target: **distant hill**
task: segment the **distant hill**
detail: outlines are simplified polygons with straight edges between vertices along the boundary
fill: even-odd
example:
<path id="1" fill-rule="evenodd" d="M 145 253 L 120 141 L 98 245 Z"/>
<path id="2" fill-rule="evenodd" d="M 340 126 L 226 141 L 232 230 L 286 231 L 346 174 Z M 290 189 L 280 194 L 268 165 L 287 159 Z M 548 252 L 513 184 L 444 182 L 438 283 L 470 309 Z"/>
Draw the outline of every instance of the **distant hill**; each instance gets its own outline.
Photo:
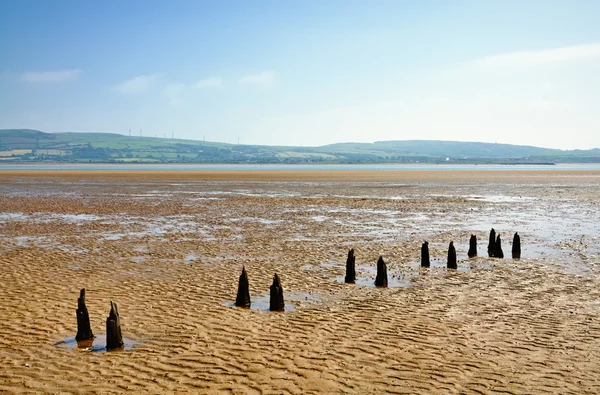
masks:
<path id="1" fill-rule="evenodd" d="M 351 143 L 342 143 L 324 146 L 317 149 L 332 152 L 351 152 L 355 150 L 358 152 L 368 150 L 374 152 L 384 152 L 388 154 L 401 155 L 419 155 L 444 156 L 471 158 L 514 158 L 525 157 L 533 155 L 542 155 L 552 153 L 560 153 L 560 150 L 542 148 L 530 146 L 520 146 L 507 144 L 468 142 L 420 140 L 406 140 L 402 141 L 379 141 L 371 144 Z"/>
<path id="2" fill-rule="evenodd" d="M 139 163 L 345 163 L 544 163 L 567 163 L 600 162 L 600 149 L 582 150 L 563 150 L 505 144 L 470 142 L 420 140 L 382 141 L 371 143 L 340 143 L 316 147 L 241 145 L 191 140 L 129 136 L 106 133 L 46 133 L 37 130 L 21 129 L 0 129 L 0 163 L 18 163 L 44 161 L 78 163 L 122 163 L 126 162 Z"/>

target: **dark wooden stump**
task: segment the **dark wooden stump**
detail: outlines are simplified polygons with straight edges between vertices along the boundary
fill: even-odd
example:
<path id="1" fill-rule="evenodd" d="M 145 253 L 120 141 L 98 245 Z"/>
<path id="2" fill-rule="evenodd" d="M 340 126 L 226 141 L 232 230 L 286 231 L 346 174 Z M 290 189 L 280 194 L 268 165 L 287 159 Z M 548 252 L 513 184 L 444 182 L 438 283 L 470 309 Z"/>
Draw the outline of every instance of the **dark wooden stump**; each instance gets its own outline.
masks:
<path id="1" fill-rule="evenodd" d="M 492 228 L 490 232 L 488 247 L 488 256 L 490 257 L 494 257 L 496 252 L 496 234 L 494 229 Z"/>
<path id="2" fill-rule="evenodd" d="M 247 273 L 244 265 L 242 271 L 242 272 L 239 278 L 237 294 L 236 299 L 235 306 L 242 307 L 251 307 L 251 302 L 249 290 L 249 283 Z"/>
<path id="3" fill-rule="evenodd" d="M 421 267 L 430 267 L 430 258 L 428 246 L 428 242 L 424 241 L 421 247 Z"/>
<path id="4" fill-rule="evenodd" d="M 380 256 L 377 262 L 377 273 L 375 281 L 375 286 L 378 287 L 387 287 L 388 285 L 387 267 L 382 257 L 383 256 Z"/>
<path id="5" fill-rule="evenodd" d="M 346 263 L 346 268 L 345 283 L 355 283 L 356 277 L 355 268 L 355 264 L 354 249 L 350 249 L 348 253 L 348 255 Z"/>
<path id="6" fill-rule="evenodd" d="M 108 317 L 106 321 L 106 346 L 107 350 L 118 349 L 124 347 L 124 343 L 121 330 L 120 322 L 120 318 L 118 310 L 118 306 L 116 302 L 111 301 L 111 309 Z"/>
<path id="7" fill-rule="evenodd" d="M 284 311 L 285 304 L 284 302 L 283 291 L 282 287 L 281 282 L 277 274 L 274 275 L 272 286 L 271 284 L 270 289 L 270 308 L 269 306 L 270 311 Z"/>
<path id="8" fill-rule="evenodd" d="M 517 232 L 516 234 L 515 232 L 513 239 L 512 250 L 512 258 L 515 259 L 520 259 L 521 255 L 521 250 L 520 237 Z"/>
<path id="9" fill-rule="evenodd" d="M 93 339 L 95 338 L 91 329 L 89 315 L 85 302 L 85 289 L 80 289 L 80 295 L 78 299 L 78 308 L 76 309 L 77 323 L 77 333 L 75 338 L 77 342 L 81 341 Z"/>
<path id="10" fill-rule="evenodd" d="M 448 269 L 457 269 L 457 262 L 456 251 L 452 241 L 451 241 L 449 245 L 448 251 L 447 266 Z"/>
<path id="11" fill-rule="evenodd" d="M 471 258 L 476 257 L 477 255 L 477 240 L 476 236 L 472 234 L 470 238 L 469 244 L 468 257 Z"/>
<path id="12" fill-rule="evenodd" d="M 501 239 L 499 234 L 496 239 L 495 248 L 496 248 L 494 256 L 498 258 L 504 258 L 504 256 L 501 245 Z"/>

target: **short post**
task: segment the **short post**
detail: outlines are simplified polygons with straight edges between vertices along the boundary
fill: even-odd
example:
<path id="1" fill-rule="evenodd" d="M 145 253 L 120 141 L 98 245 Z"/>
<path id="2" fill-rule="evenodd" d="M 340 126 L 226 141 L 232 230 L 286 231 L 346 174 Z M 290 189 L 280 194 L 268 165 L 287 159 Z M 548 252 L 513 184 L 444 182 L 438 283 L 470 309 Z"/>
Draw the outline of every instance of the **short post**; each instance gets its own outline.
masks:
<path id="1" fill-rule="evenodd" d="M 80 295 L 78 299 L 78 308 L 76 309 L 77 323 L 77 333 L 75 338 L 77 342 L 81 341 L 93 339 L 95 338 L 91 329 L 89 315 L 85 302 L 85 289 L 80 289 Z"/>
<path id="2" fill-rule="evenodd" d="M 422 244 L 421 249 L 421 267 L 430 267 L 430 258 L 428 246 L 428 242 L 424 241 Z"/>
<path id="3" fill-rule="evenodd" d="M 118 306 L 116 302 L 111 301 L 111 309 L 108 317 L 106 321 L 106 346 L 107 350 L 123 348 L 124 344 L 121 329 L 120 322 L 120 318 L 118 310 Z"/>
<path id="4" fill-rule="evenodd" d="M 457 262 L 456 251 L 452 240 L 449 245 L 448 251 L 447 266 L 448 269 L 457 269 Z"/>
<path id="5" fill-rule="evenodd" d="M 477 255 L 477 240 L 476 236 L 472 234 L 470 238 L 469 244 L 468 257 L 471 258 L 476 257 Z"/>
<path id="6" fill-rule="evenodd" d="M 249 283 L 247 273 L 244 265 L 242 271 L 242 272 L 239 278 L 237 294 L 236 299 L 235 306 L 242 307 L 250 307 L 251 303 L 250 295 L 249 290 Z"/>
<path id="7" fill-rule="evenodd" d="M 495 248 L 496 248 L 494 256 L 498 258 L 504 258 L 504 256 L 501 245 L 501 239 L 499 233 L 496 239 Z"/>
<path id="8" fill-rule="evenodd" d="M 387 267 L 382 257 L 383 256 L 380 256 L 377 262 L 377 273 L 375 281 L 375 286 L 378 287 L 388 287 Z"/>
<path id="9" fill-rule="evenodd" d="M 488 255 L 489 257 L 493 257 L 495 256 L 496 248 L 496 234 L 494 229 L 492 228 L 490 232 L 488 247 Z"/>
<path id="10" fill-rule="evenodd" d="M 271 284 L 270 289 L 270 308 L 269 306 L 270 311 L 284 311 L 285 306 L 282 287 L 281 282 L 277 274 L 274 275 L 272 286 Z"/>
<path id="11" fill-rule="evenodd" d="M 355 267 L 355 262 L 354 249 L 350 249 L 348 253 L 348 255 L 346 263 L 346 271 L 345 280 L 344 278 L 345 283 L 355 283 L 356 278 Z"/>
<path id="12" fill-rule="evenodd" d="M 517 232 L 514 235 L 513 239 L 512 250 L 512 258 L 515 259 L 520 259 L 521 255 L 521 248 L 520 237 Z"/>

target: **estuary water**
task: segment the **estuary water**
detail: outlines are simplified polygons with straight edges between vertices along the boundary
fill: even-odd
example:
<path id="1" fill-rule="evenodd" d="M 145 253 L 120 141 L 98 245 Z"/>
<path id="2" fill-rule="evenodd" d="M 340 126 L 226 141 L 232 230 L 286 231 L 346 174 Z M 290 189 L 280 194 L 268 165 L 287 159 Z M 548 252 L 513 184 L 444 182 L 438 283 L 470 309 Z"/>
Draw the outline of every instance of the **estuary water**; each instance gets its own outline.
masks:
<path id="1" fill-rule="evenodd" d="M 266 170 L 273 171 L 323 171 L 334 170 L 345 171 L 368 170 L 395 171 L 429 171 L 433 170 L 454 171 L 508 171 L 513 170 L 528 171 L 600 171 L 600 163 L 583 163 L 579 164 L 531 165 L 444 164 L 295 164 L 291 165 L 281 164 L 0 164 L 0 170 L 12 170 L 16 171 L 25 170 L 62 170 L 71 171 L 76 170 L 105 171 L 129 171 L 133 170 L 164 171 L 262 171 Z"/>

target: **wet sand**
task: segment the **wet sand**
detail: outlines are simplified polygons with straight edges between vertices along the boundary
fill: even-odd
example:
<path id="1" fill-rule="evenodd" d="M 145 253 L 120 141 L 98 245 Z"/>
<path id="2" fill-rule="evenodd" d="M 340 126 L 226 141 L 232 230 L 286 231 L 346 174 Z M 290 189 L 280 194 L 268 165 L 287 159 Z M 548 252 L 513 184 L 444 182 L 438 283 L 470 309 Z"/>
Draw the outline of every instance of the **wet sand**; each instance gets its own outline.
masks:
<path id="1" fill-rule="evenodd" d="M 72 172 L 0 171 L 0 367 L 0 392 L 86 392 L 297 393 L 600 393 L 600 172 L 399 171 L 113 172 L 76 171 Z M 59 345 L 77 332 L 75 313 L 80 288 L 85 288 L 93 333 L 102 336 L 112 300 L 118 301 L 124 336 L 137 343 L 129 350 L 97 353 Z M 266 313 L 265 302 L 274 272 L 280 275 L 289 312 Z M 248 270 L 253 309 L 232 308 L 242 265 Z M 491 226 L 501 234 L 506 260 L 486 258 L 487 238 Z M 356 249 L 358 283 L 353 285 L 342 284 L 347 249 Z M 380 289 L 371 286 L 379 254 L 387 261 L 391 288 Z M 444 269 L 447 245 L 451 239 L 457 247 L 459 270 Z M 433 268 L 418 268 L 420 243 L 429 240 Z M 521 234 L 523 259 L 510 260 L 512 233 Z M 466 255 L 470 233 L 477 234 L 479 257 L 469 260 Z"/>

